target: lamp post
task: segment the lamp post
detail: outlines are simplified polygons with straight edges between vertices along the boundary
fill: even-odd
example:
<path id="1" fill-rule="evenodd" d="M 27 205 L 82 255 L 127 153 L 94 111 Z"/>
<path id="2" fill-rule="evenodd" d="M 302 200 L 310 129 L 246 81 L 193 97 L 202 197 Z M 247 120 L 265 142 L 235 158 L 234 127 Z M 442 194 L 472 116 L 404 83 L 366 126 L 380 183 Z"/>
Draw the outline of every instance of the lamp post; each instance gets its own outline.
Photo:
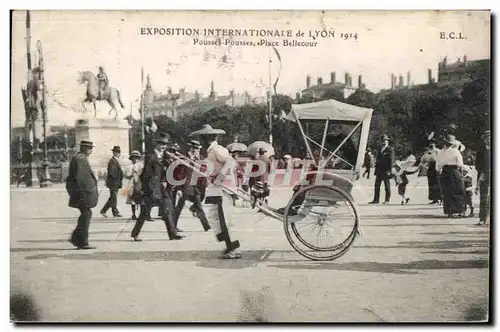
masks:
<path id="1" fill-rule="evenodd" d="M 37 42 L 37 47 L 39 55 L 39 82 L 38 86 L 39 96 L 41 95 L 41 100 L 39 104 L 42 112 L 43 128 L 43 135 L 44 141 L 43 150 L 44 160 L 42 164 L 43 168 L 43 173 L 42 178 L 40 182 L 40 187 L 47 187 L 53 185 L 50 178 L 49 167 L 50 164 L 48 160 L 47 149 L 47 116 L 46 103 L 44 74 L 43 57 L 42 48 L 42 44 L 39 39 Z"/>

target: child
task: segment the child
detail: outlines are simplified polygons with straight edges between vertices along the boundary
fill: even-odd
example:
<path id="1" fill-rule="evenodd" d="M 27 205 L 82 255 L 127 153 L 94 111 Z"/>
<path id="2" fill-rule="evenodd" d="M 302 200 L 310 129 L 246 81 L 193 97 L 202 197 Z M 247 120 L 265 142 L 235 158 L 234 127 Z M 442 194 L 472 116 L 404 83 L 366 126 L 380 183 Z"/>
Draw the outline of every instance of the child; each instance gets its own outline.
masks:
<path id="1" fill-rule="evenodd" d="M 398 189 L 398 193 L 401 197 L 401 205 L 408 204 L 410 198 L 406 197 L 406 188 L 409 183 L 409 181 L 407 175 L 415 174 L 418 170 L 418 168 L 414 168 L 416 169 L 411 171 L 404 169 L 401 162 L 397 160 L 393 166 L 394 169 L 393 173 L 395 177 L 396 184 Z"/>
<path id="2" fill-rule="evenodd" d="M 143 169 L 143 165 L 140 161 L 141 157 L 141 153 L 138 151 L 133 151 L 130 155 L 129 160 L 131 160 L 132 164 L 130 172 L 127 177 L 130 180 L 128 185 L 129 191 L 127 197 L 126 204 L 131 205 L 132 215 L 131 219 L 136 221 L 137 217 L 136 214 L 137 206 L 140 204 L 142 192 L 142 188 L 140 180 L 140 175 Z"/>
<path id="3" fill-rule="evenodd" d="M 463 178 L 465 190 L 465 208 L 469 207 L 470 208 L 470 212 L 468 216 L 469 217 L 474 217 L 474 211 L 472 203 L 473 191 L 474 190 L 473 185 L 473 181 L 470 167 L 466 165 L 464 165 L 462 169 Z"/>

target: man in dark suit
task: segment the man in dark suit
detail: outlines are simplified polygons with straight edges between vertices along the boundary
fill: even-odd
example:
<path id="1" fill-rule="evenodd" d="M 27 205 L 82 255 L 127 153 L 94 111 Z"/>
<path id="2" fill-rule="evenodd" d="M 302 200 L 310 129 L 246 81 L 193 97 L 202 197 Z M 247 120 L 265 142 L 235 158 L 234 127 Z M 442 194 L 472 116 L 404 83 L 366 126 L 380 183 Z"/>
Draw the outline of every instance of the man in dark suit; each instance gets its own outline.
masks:
<path id="1" fill-rule="evenodd" d="M 121 217 L 121 216 L 117 208 L 117 198 L 118 192 L 122 187 L 123 173 L 119 161 L 121 154 L 121 150 L 119 146 L 114 146 L 112 150 L 114 156 L 108 161 L 107 172 L 106 185 L 109 189 L 110 193 L 110 196 L 106 203 L 99 213 L 105 217 L 107 217 L 106 212 L 111 208 L 114 217 Z"/>
<path id="2" fill-rule="evenodd" d="M 489 218 L 490 210 L 490 199 L 491 201 L 490 193 L 491 171 L 491 131 L 487 129 L 482 136 L 483 140 L 483 143 L 477 153 L 476 158 L 475 167 L 478 173 L 477 177 L 476 196 L 479 192 L 480 198 L 480 204 L 479 221 L 476 225 L 485 225 Z"/>
<path id="3" fill-rule="evenodd" d="M 80 210 L 77 226 L 73 232 L 69 242 L 79 249 L 95 249 L 95 247 L 90 246 L 88 242 L 88 235 L 90 222 L 92 217 L 92 213 L 91 209 L 97 205 L 98 199 L 98 193 L 97 180 L 92 170 L 88 161 L 88 157 L 92 153 L 93 143 L 89 141 L 83 140 L 80 143 L 80 151 L 71 161 L 69 167 L 69 174 L 66 180 L 66 188 L 70 197 L 69 206 Z"/>
<path id="4" fill-rule="evenodd" d="M 162 218 L 165 223 L 170 240 L 179 240 L 185 237 L 177 233 L 174 221 L 174 210 L 171 197 L 167 189 L 164 153 L 168 144 L 168 140 L 165 136 L 157 140 L 153 153 L 147 155 L 145 159 L 144 169 L 141 175 L 141 182 L 143 187 L 144 203 L 141 207 L 141 212 L 132 231 L 131 236 L 135 241 L 142 241 L 138 237 L 144 223 L 149 217 L 151 209 L 154 203 L 157 203 L 162 214 Z"/>
<path id="5" fill-rule="evenodd" d="M 380 191 L 381 183 L 384 182 L 385 194 L 385 199 L 384 204 L 389 203 L 391 194 L 390 183 L 389 179 L 390 179 L 392 168 L 394 161 L 394 153 L 393 149 L 389 145 L 389 138 L 387 135 L 383 135 L 382 140 L 382 145 L 380 150 L 377 154 L 374 173 L 376 177 L 375 182 L 375 187 L 374 200 L 368 204 L 378 204 L 380 197 Z"/>

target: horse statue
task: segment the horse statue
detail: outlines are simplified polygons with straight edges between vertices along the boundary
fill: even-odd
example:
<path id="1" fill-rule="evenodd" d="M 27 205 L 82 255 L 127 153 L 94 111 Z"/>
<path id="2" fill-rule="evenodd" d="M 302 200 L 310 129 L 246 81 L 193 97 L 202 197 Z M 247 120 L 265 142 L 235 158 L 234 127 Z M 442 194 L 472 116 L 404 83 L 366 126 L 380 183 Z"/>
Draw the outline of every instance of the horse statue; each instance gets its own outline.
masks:
<path id="1" fill-rule="evenodd" d="M 94 118 L 97 116 L 96 101 L 106 101 L 112 107 L 108 113 L 109 116 L 114 109 L 115 112 L 114 120 L 118 117 L 118 112 L 116 108 L 118 102 L 123 110 L 125 108 L 122 101 L 120 97 L 120 92 L 115 88 L 108 86 L 105 89 L 103 95 L 99 98 L 99 87 L 98 80 L 94 73 L 90 71 L 80 71 L 78 80 L 80 84 L 87 83 L 86 98 L 81 102 L 84 109 L 86 109 L 85 103 L 93 103 L 94 109 Z"/>

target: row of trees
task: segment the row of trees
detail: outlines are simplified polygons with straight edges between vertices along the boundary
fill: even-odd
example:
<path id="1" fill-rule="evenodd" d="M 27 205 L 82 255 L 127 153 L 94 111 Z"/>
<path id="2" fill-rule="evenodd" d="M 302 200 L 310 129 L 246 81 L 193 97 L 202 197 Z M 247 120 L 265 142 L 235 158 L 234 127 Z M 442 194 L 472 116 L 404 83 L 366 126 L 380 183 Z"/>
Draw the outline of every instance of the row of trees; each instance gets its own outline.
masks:
<path id="1" fill-rule="evenodd" d="M 378 149 L 378 138 L 384 134 L 388 135 L 398 155 L 405 156 L 410 153 L 419 154 L 427 144 L 427 135 L 432 132 L 439 132 L 453 122 L 457 127 L 457 138 L 471 150 L 477 150 L 481 133 L 490 127 L 490 69 L 485 67 L 478 71 L 467 84 L 442 86 L 436 84 L 381 92 L 376 94 L 364 88 L 359 89 L 346 99 L 336 90 L 327 91 L 320 99 L 305 95 L 297 103 L 306 103 L 328 99 L 334 99 L 354 105 L 374 109 L 369 136 L 369 146 L 373 149 Z M 221 138 L 221 144 L 228 145 L 237 137 L 239 141 L 247 144 L 259 140 L 267 141 L 269 136 L 268 105 L 245 105 L 235 108 L 227 106 L 214 108 L 204 112 L 195 112 L 174 121 L 166 117 L 154 118 L 159 131 L 167 133 L 181 145 L 187 142 L 189 133 L 201 128 L 205 124 L 210 124 L 215 128 L 224 129 L 228 134 Z M 280 119 L 283 110 L 287 115 L 295 101 L 286 95 L 273 96 L 273 144 L 278 156 L 289 153 L 295 156 L 302 156 L 306 153 L 301 133 L 296 124 Z M 128 118 L 132 125 L 131 136 L 132 149 L 141 150 L 140 121 Z M 63 133 L 50 137 L 49 147 L 61 147 L 65 144 Z M 11 156 L 15 159 L 20 156 L 19 142 L 11 141 Z M 69 147 L 74 146 L 74 133 L 70 129 L 68 133 Z M 150 146 L 154 135 L 150 134 L 145 142 Z"/>
<path id="2" fill-rule="evenodd" d="M 471 150 L 476 150 L 480 141 L 481 132 L 490 127 L 490 89 L 489 68 L 483 68 L 469 83 L 443 86 L 435 84 L 380 92 L 376 94 L 364 88 L 358 90 L 345 100 L 336 90 L 326 92 L 321 98 L 303 97 L 297 102 L 305 103 L 333 98 L 350 104 L 374 109 L 369 138 L 369 146 L 378 150 L 378 138 L 385 133 L 391 138 L 391 144 L 400 156 L 419 153 L 427 146 L 427 135 L 433 132 L 438 133 L 452 123 L 457 126 L 457 138 Z M 240 142 L 249 143 L 259 140 L 268 140 L 269 134 L 268 110 L 267 105 L 247 105 L 235 108 L 226 106 L 187 115 L 175 121 L 165 117 L 154 119 L 159 132 L 166 132 L 182 146 L 188 139 L 188 134 L 208 123 L 214 127 L 224 129 L 228 134 L 220 139 L 222 144 L 230 144 L 236 136 Z M 278 155 L 289 153 L 299 156 L 306 153 L 302 137 L 296 124 L 280 119 L 282 109 L 287 115 L 295 101 L 285 95 L 278 95 L 273 98 L 273 142 Z M 140 149 L 140 141 L 135 140 L 134 149 Z M 140 123 L 135 120 L 135 126 L 139 131 Z"/>

